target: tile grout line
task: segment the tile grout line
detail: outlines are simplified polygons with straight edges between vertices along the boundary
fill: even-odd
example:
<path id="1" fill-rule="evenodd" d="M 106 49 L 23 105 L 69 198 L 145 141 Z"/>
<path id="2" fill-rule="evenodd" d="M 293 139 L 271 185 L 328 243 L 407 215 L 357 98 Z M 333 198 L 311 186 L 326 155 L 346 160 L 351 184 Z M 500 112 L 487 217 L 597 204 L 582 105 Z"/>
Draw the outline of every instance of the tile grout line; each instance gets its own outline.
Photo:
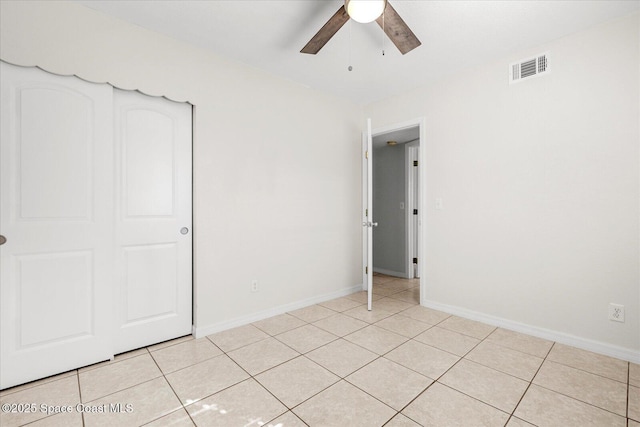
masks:
<path id="1" fill-rule="evenodd" d="M 76 376 L 78 388 L 79 398 L 80 402 L 82 402 L 82 390 L 80 384 L 80 379 L 79 370 L 76 370 Z M 86 427 L 85 415 L 84 410 L 81 414 L 81 419 L 83 427 Z"/>
<path id="2" fill-rule="evenodd" d="M 547 362 L 552 363 L 584 373 L 598 377 L 603 380 L 612 381 L 619 384 L 626 385 L 628 384 L 628 378 L 626 381 L 622 381 L 606 376 L 587 370 L 574 366 L 551 359 Z M 629 361 L 624 361 L 627 362 Z"/>
<path id="3" fill-rule="evenodd" d="M 628 376 L 626 381 L 623 381 L 593 372 L 574 366 L 558 361 L 549 359 L 549 362 L 561 365 L 578 371 L 596 376 L 606 380 L 614 381 L 621 384 L 628 384 Z M 622 361 L 626 363 L 630 363 L 629 361 L 625 361 L 621 359 L 616 359 Z M 554 345 L 559 343 L 555 342 L 554 341 Z M 572 347 L 578 349 L 580 348 L 574 347 Z"/>
<path id="4" fill-rule="evenodd" d="M 158 368 L 161 375 L 145 380 L 137 384 L 132 385 L 119 390 L 114 391 L 105 395 L 97 397 L 93 399 L 86 402 L 80 402 L 83 403 L 87 403 L 87 404 L 123 391 L 128 390 L 141 384 L 145 384 L 146 383 L 154 380 L 163 376 L 164 376 L 162 370 Z M 144 356 L 143 354 L 119 361 L 122 362 Z M 151 358 L 156 365 L 155 360 L 150 353 L 147 353 Z M 111 366 L 113 365 L 107 365 L 104 367 Z M 137 351 L 141 349 L 137 349 L 133 351 Z M 80 379 L 78 373 L 78 381 Z M 86 372 L 94 371 L 92 370 Z M 141 347 L 146 348 L 147 347 Z"/>
<path id="5" fill-rule="evenodd" d="M 541 385 L 531 383 L 535 386 L 546 390 L 551 392 L 579 402 L 597 409 L 626 419 L 627 417 L 611 411 L 611 410 L 601 407 L 597 405 L 577 398 L 557 391 Z"/>
<path id="6" fill-rule="evenodd" d="M 516 411 L 532 385 L 535 378 L 544 364 L 556 343 L 554 341 L 544 357 L 542 362 L 531 379 L 528 383 L 527 387 L 518 401 L 508 419 L 507 423 L 513 418 Z M 527 419 L 523 421 L 529 422 Z"/>
<path id="7" fill-rule="evenodd" d="M 252 380 L 254 381 L 274 398 L 283 406 L 288 410 L 283 413 L 276 416 L 274 420 L 290 411 L 293 413 L 291 409 L 268 389 L 253 375 L 243 367 L 225 351 L 221 347 L 215 346 L 222 351 L 224 355 L 228 358 L 245 373 L 249 377 L 228 386 L 209 395 L 203 397 L 192 403 L 187 406 L 211 397 L 248 380 Z M 294 357 L 267 369 L 256 374 L 256 376 L 282 365 L 290 361 L 303 356 L 303 354 L 277 339 L 272 335 L 256 326 L 252 324 L 248 324 L 268 335 L 268 337 L 260 339 L 254 342 L 238 348 L 228 351 L 232 352 L 241 348 L 244 348 L 253 344 L 264 341 L 270 338 L 274 338 L 278 342 L 284 345 L 299 354 Z M 295 317 L 306 324 L 289 330 L 293 330 L 303 326 L 310 325 L 310 323 L 302 319 Z M 215 345 L 215 343 L 206 335 L 207 339 Z M 191 419 L 195 426 L 197 425 L 193 419 Z M 280 333 L 288 332 L 287 330 Z M 191 417 L 188 411 L 187 412 Z"/>
<path id="8" fill-rule="evenodd" d="M 171 372 L 172 373 L 194 366 L 201 363 L 219 356 L 223 355 L 227 357 L 249 377 L 242 380 L 221 389 L 211 394 L 205 396 L 187 405 L 181 404 L 189 416 L 194 425 L 197 425 L 191 416 L 191 414 L 186 410 L 186 406 L 189 406 L 193 404 L 211 397 L 215 395 L 231 388 L 248 380 L 253 380 L 264 389 L 271 395 L 288 410 L 284 412 L 291 412 L 291 408 L 290 408 L 276 396 L 263 385 L 255 376 L 250 373 L 244 368 L 236 361 L 223 350 L 219 346 L 215 346 L 223 353 L 207 359 L 181 369 Z M 295 351 L 299 354 L 293 358 L 260 372 L 255 375 L 259 375 L 277 367 L 281 365 L 304 355 L 289 347 L 290 348 Z M 243 348 L 250 345 L 263 341 L 269 338 L 276 338 L 270 335 L 270 336 L 238 348 Z M 179 401 L 180 399 L 168 380 L 167 381 L 172 389 Z M 275 419 L 283 415 L 284 414 L 278 414 Z M 234 349 L 229 352 L 237 350 L 238 349 Z M 216 344 L 212 342 L 213 346 Z M 281 343 L 284 344 L 286 347 L 286 343 Z"/>
<path id="9" fill-rule="evenodd" d="M 384 423 L 384 425 L 388 424 L 389 422 L 399 414 L 408 406 L 420 396 L 434 384 L 438 382 L 438 384 L 442 385 L 449 388 L 446 384 L 440 383 L 437 381 L 441 378 L 462 360 L 468 354 L 481 343 L 490 335 L 498 329 L 496 326 L 486 337 L 481 340 L 468 351 L 466 352 L 464 356 L 459 356 L 452 353 L 446 352 L 459 358 L 457 361 L 428 386 L 424 390 L 419 393 L 408 403 L 399 410 L 397 410 L 371 394 L 365 390 L 362 389 L 348 380 L 347 377 L 359 371 L 365 367 L 371 364 L 377 360 L 384 357 L 387 354 L 410 341 L 414 341 L 421 344 L 428 345 L 415 340 L 413 339 L 416 337 L 409 337 L 403 336 L 403 338 L 408 338 L 407 340 L 396 346 L 391 349 L 383 354 L 378 354 L 377 357 L 344 377 L 337 376 L 341 379 L 328 386 L 311 396 L 306 399 L 288 410 L 292 411 L 296 407 L 316 396 L 341 381 L 344 381 L 354 387 L 396 412 L 391 418 Z M 481 403 L 485 404 L 494 408 L 497 410 L 509 415 L 509 414 L 500 409 L 495 407 L 472 396 L 469 396 L 453 388 L 451 389 L 455 391 L 465 395 Z M 369 326 L 372 326 L 381 321 L 385 319 L 384 318 L 377 321 L 378 322 L 371 323 L 364 327 L 350 333 L 349 335 L 354 333 Z M 401 364 L 399 365 L 416 373 L 426 378 L 430 378 L 416 371 Z M 452 316 L 448 316 L 434 325 L 432 325 L 429 329 L 443 322 Z M 408 308 L 392 314 L 388 317 L 399 314 L 404 311 L 412 307 L 408 307 Z M 345 340 L 351 343 L 365 349 L 366 351 L 372 351 L 348 340 Z M 402 334 L 397 334 L 396 332 L 390 331 L 384 328 L 380 327 L 386 331 L 402 336 Z M 393 363 L 398 363 L 391 360 L 384 358 L 388 360 Z M 406 318 L 415 321 L 419 321 L 416 319 Z M 434 347 L 432 347 L 442 351 L 447 351 Z M 510 415 L 507 419 L 507 423 L 511 417 Z M 322 369 L 327 369 L 320 365 L 319 365 Z M 270 369 L 263 371 L 264 373 Z M 303 353 L 302 356 L 306 358 Z M 483 367 L 485 365 L 479 364 Z M 338 338 L 344 338 L 343 336 Z M 312 359 L 311 361 L 315 363 Z M 256 379 L 257 383 L 259 381 Z M 316 348 L 323 347 L 321 346 Z M 267 388 L 263 386 L 263 388 Z M 410 419 L 412 418 L 406 417 Z"/>
<path id="10" fill-rule="evenodd" d="M 435 381 L 430 384 L 423 390 L 419 393 L 404 406 L 399 410 L 397 410 L 371 394 L 357 385 L 349 381 L 347 377 L 352 375 L 370 365 L 374 362 L 383 358 L 388 361 L 396 364 L 421 376 L 431 380 L 429 377 L 410 368 L 389 359 L 384 356 L 415 338 L 416 337 L 407 337 L 394 331 L 388 329 L 381 326 L 377 326 L 384 330 L 401 336 L 408 339 L 407 340 L 384 353 L 378 356 L 374 359 L 342 378 L 346 382 L 371 397 L 397 412 L 382 425 L 385 426 L 400 414 L 406 417 L 402 412 L 407 406 L 425 392 Z M 417 306 L 420 306 L 419 302 L 418 304 L 401 310 L 396 312 L 389 312 L 390 315 L 368 325 L 373 326 L 388 318 L 399 315 L 405 311 Z M 399 291 L 388 295 L 384 295 L 379 299 L 390 298 L 394 298 L 391 296 L 405 291 Z M 403 316 L 409 320 L 427 324 L 411 317 Z M 347 341 L 368 351 L 370 350 L 355 343 L 348 340 Z M 431 325 L 425 331 L 431 328 L 436 325 Z M 409 302 L 397 299 L 397 301 L 404 302 Z"/>
<path id="11" fill-rule="evenodd" d="M 420 344 L 427 345 L 418 341 L 414 340 L 415 337 L 409 337 L 407 340 L 397 346 L 394 347 L 388 351 L 382 354 L 378 354 L 376 358 L 342 378 L 345 381 L 376 400 L 389 407 L 397 413 L 383 424 L 384 425 L 388 424 L 393 418 L 395 418 L 399 413 L 413 421 L 415 421 L 401 412 L 407 408 L 410 404 L 427 391 L 431 386 L 437 382 L 437 379 L 435 380 L 413 369 L 385 357 L 384 356 L 388 354 L 394 350 L 407 343 L 410 341 L 414 341 Z M 400 366 L 428 379 L 432 380 L 432 383 L 430 384 L 423 390 L 419 393 L 405 405 L 399 410 L 391 407 L 383 401 L 372 395 L 355 384 L 346 379 L 348 375 L 349 376 L 359 371 L 365 367 L 371 364 L 381 358 L 383 358 L 388 361 L 392 363 L 398 364 Z M 441 377 L 460 361 L 462 357 L 450 353 L 448 353 L 460 358 L 453 365 L 437 378 L 439 379 Z M 368 351 L 372 351 L 357 344 L 352 342 L 352 344 L 356 345 Z M 449 316 L 443 319 L 435 325 L 430 326 L 433 327 L 450 317 Z M 407 310 L 412 307 L 400 311 L 392 315 L 397 315 L 403 311 Z M 413 319 L 409 317 L 406 319 L 413 321 L 418 321 L 417 319 Z M 444 350 L 436 348 L 437 350 L 444 351 Z M 406 335 L 402 337 L 407 338 Z M 384 320 L 383 318 L 379 321 Z M 477 401 L 478 399 L 473 398 Z M 436 347 L 428 346 L 434 348 Z M 476 346 L 481 342 L 480 341 Z M 375 324 L 370 325 L 376 325 Z"/>
<path id="12" fill-rule="evenodd" d="M 477 401 L 492 407 L 504 413 L 504 411 L 479 399 L 462 392 L 443 383 L 439 382 L 439 380 L 458 364 L 462 360 L 468 360 L 464 358 L 474 349 L 484 341 L 484 338 L 477 343 L 468 351 L 463 356 L 459 356 L 452 353 L 448 353 L 460 358 L 456 362 L 435 379 L 433 379 L 433 382 L 413 399 L 403 407 L 399 413 L 403 411 L 412 403 L 422 395 L 430 388 L 437 383 L 448 388 L 464 395 Z M 450 317 L 450 316 L 437 323 L 434 327 L 443 322 Z M 444 350 L 430 346 L 431 347 L 442 351 L 446 351 Z M 485 365 L 479 364 L 483 367 Z M 415 341 L 419 343 L 421 341 Z M 420 343 L 426 345 L 428 344 Z M 493 369 L 488 367 L 486 368 Z M 402 414 L 406 416 L 408 415 Z"/>
<path id="13" fill-rule="evenodd" d="M 483 342 L 499 328 L 495 327 L 493 331 L 492 331 L 484 338 L 477 343 L 469 350 L 462 356 L 456 355 L 458 354 L 448 353 L 460 358 L 455 363 L 444 372 L 427 387 L 398 412 L 401 413 L 412 403 L 420 396 L 426 392 L 433 384 L 437 383 L 448 388 L 464 395 L 479 402 L 489 406 L 508 415 L 507 424 L 513 416 L 513 414 L 521 401 L 532 382 L 535 375 L 533 376 L 531 381 L 522 380 L 529 383 L 529 384 L 518 402 L 514 408 L 511 414 L 505 411 L 479 399 L 473 396 L 471 396 L 461 391 L 447 385 L 438 381 L 458 364 L 461 360 L 465 360 L 495 371 L 512 377 L 521 380 L 522 378 L 517 377 L 508 373 L 506 373 L 485 365 L 465 358 L 466 356 Z M 434 327 L 447 320 L 450 317 L 443 319 L 435 325 L 431 326 Z M 417 342 L 432 347 L 426 344 L 419 342 L 421 341 L 415 341 Z M 442 351 L 446 351 L 435 347 L 433 347 Z M 451 331 L 454 332 L 459 333 L 461 332 L 455 331 Z M 539 369 L 541 368 L 542 364 L 541 362 Z M 468 336 L 470 335 L 463 334 L 462 335 Z M 547 353 L 547 356 L 550 351 L 550 349 Z M 499 346 L 505 348 L 509 347 Z M 402 414 L 406 417 L 408 415 Z M 475 336 L 471 338 L 476 338 Z M 520 352 L 526 354 L 528 353 Z M 543 361 L 544 364 L 544 358 Z"/>
<path id="14" fill-rule="evenodd" d="M 74 374 L 70 372 L 75 372 L 77 376 L 79 369 L 70 369 L 70 370 L 56 374 L 43 378 L 38 379 L 21 384 L 20 384 L 0 390 L 0 398 L 4 398 L 13 394 L 26 391 L 36 387 L 42 386 L 56 382 L 70 377 L 74 375 Z M 53 378 L 62 375 L 67 375 L 60 378 L 55 379 Z M 11 391 L 13 389 L 17 390 Z"/>
<path id="15" fill-rule="evenodd" d="M 625 384 L 623 382 L 615 380 L 611 378 L 600 375 L 562 363 L 547 358 L 557 343 L 554 341 L 552 346 L 545 357 L 540 367 L 530 382 L 538 387 L 539 387 L 557 394 L 582 403 L 603 411 L 607 412 L 619 417 L 628 418 L 628 392 L 629 388 L 627 379 L 627 407 L 626 412 L 627 416 L 619 414 L 601 406 L 582 400 L 578 398 L 547 387 L 539 384 L 532 383 L 545 362 L 555 363 L 581 372 L 589 374 L 621 384 Z M 629 374 L 629 369 L 627 369 L 627 378 Z M 627 362 L 628 365 L 630 362 Z"/>
<path id="16" fill-rule="evenodd" d="M 181 409 L 185 412 L 193 424 L 197 425 L 191 416 L 191 414 L 187 411 L 185 406 L 170 382 L 154 357 L 152 353 L 149 349 L 147 346 L 147 350 L 155 364 L 162 374 L 162 377 L 165 381 L 171 390 L 181 406 L 182 407 L 167 413 L 142 425 L 146 425 L 158 420 L 162 419 L 164 417 L 172 414 L 179 411 Z M 173 346 L 167 346 L 157 350 L 160 350 L 164 348 L 168 348 Z M 176 343 L 175 345 L 182 344 L 180 343 Z M 210 360 L 210 358 L 205 360 Z"/>
<path id="17" fill-rule="evenodd" d="M 225 354 L 244 348 L 254 344 L 265 340 L 274 337 L 268 334 L 267 335 L 269 336 L 261 338 L 257 340 L 233 349 L 226 351 L 221 348 L 223 347 L 218 346 L 210 337 L 216 334 L 211 334 L 204 337 L 202 338 L 207 338 L 210 342 L 218 347 Z M 261 332 L 266 334 L 267 333 L 263 331 L 256 327 L 252 324 L 246 324 L 248 325 L 243 325 L 239 327 L 250 326 L 251 326 L 257 329 Z M 224 332 L 226 331 L 222 331 L 220 332 Z"/>
<path id="18" fill-rule="evenodd" d="M 60 380 L 72 378 L 73 374 L 58 379 L 50 381 L 21 390 L 3 395 L 2 398 L 11 395 L 11 394 L 29 390 L 36 387 L 42 386 L 53 383 Z M 54 413 L 19 425 L 18 427 L 28 426 L 60 414 L 58 413 Z M 77 369 L 66 371 L 68 372 L 75 371 L 76 380 L 78 389 L 79 403 L 82 403 L 81 391 Z M 84 418 L 84 413 L 82 413 L 81 418 L 83 427 L 84 427 L 85 423 Z M 57 374 L 53 376 L 60 375 L 61 374 Z M 34 381 L 39 381 L 38 379 Z M 19 385 L 15 387 L 19 387 Z"/>
<path id="19" fill-rule="evenodd" d="M 141 382 L 137 384 L 113 392 L 96 398 L 87 402 L 82 402 L 82 398 L 80 403 L 90 403 L 100 399 L 104 399 L 105 398 L 124 391 L 129 390 L 143 384 L 145 384 L 155 380 L 159 378 L 164 378 L 167 383 L 175 395 L 181 406 L 184 410 L 184 406 L 175 392 L 175 391 L 167 379 L 164 373 L 147 347 L 142 347 L 131 351 L 137 351 L 143 348 L 147 351 L 147 353 L 151 358 L 155 365 L 158 369 L 162 375 Z M 172 411 L 157 418 L 143 424 L 144 425 L 148 424 L 165 416 L 175 412 L 179 410 L 180 408 Z M 138 357 L 144 356 L 144 353 L 136 356 L 119 361 L 120 362 L 131 360 Z M 80 392 L 81 394 L 80 384 L 79 372 L 78 375 L 78 383 Z M 83 412 L 83 426 L 86 424 Z M 89 370 L 91 371 L 85 371 L 88 372 L 95 370 L 93 369 Z M 111 366 L 109 365 L 105 365 L 104 367 Z M 94 369 L 100 369 L 99 367 Z M 190 414 L 186 413 L 190 416 Z"/>
<path id="20" fill-rule="evenodd" d="M 307 426 L 309 425 L 297 415 L 293 410 L 307 401 L 318 395 L 329 388 L 333 386 L 343 379 L 339 376 L 337 374 L 338 380 L 323 388 L 319 391 L 310 396 L 297 404 L 291 407 L 284 403 L 267 388 L 266 385 L 262 384 L 257 378 L 251 377 L 253 379 L 263 388 L 277 400 L 286 408 L 287 408 L 287 412 L 291 412 Z M 299 357 L 302 357 L 330 372 L 335 375 L 334 373 L 323 367 L 319 365 L 314 361 L 301 354 L 295 358 L 289 360 L 293 360 Z M 270 422 L 274 420 L 283 415 L 284 414 L 280 414 L 273 419 L 268 422 Z M 271 368 L 256 375 L 259 375 L 274 368 Z"/>
<path id="21" fill-rule="evenodd" d="M 512 418 L 514 415 L 516 410 L 522 401 L 532 385 L 539 387 L 557 394 L 587 405 L 597 409 L 614 415 L 620 417 L 628 419 L 628 416 L 621 415 L 610 410 L 597 405 L 560 392 L 549 388 L 539 384 L 534 384 L 535 377 L 536 377 L 544 364 L 547 361 L 554 363 L 559 363 L 552 360 L 548 359 L 548 357 L 553 349 L 557 343 L 553 341 L 553 344 L 549 350 L 544 358 L 542 363 L 531 380 L 529 385 L 523 394 L 521 398 L 515 408 L 512 414 Z M 591 372 L 580 370 L 583 372 L 589 373 Z M 573 367 L 563 364 L 563 366 Z M 627 414 L 628 412 L 628 402 L 627 404 Z M 606 378 L 614 381 L 616 381 L 609 378 Z M 622 384 L 622 382 L 618 381 L 617 382 Z M 524 420 L 528 422 L 530 421 Z"/>
<path id="22" fill-rule="evenodd" d="M 295 415 L 293 409 L 301 405 L 309 400 L 342 381 L 344 381 L 349 384 L 355 387 L 359 390 L 376 400 L 395 411 L 397 413 L 384 423 L 386 424 L 395 417 L 399 412 L 382 401 L 364 390 L 360 389 L 357 385 L 350 383 L 346 378 L 336 374 L 330 370 L 319 364 L 313 360 L 309 358 L 305 355 L 317 349 L 336 341 L 340 339 L 344 339 L 344 337 L 337 336 L 337 338 L 316 348 L 312 349 L 305 353 L 301 353 L 289 346 L 285 343 L 277 339 L 275 335 L 270 335 L 270 337 L 275 339 L 298 353 L 300 354 L 295 357 L 256 374 L 256 376 L 269 371 L 278 367 L 286 363 L 299 357 L 303 357 L 323 369 L 337 376 L 338 380 L 327 386 L 305 399 L 301 402 L 290 408 L 276 396 L 264 385 L 254 376 L 245 370 L 246 373 L 263 388 L 284 406 L 287 410 Z M 382 357 L 382 355 L 379 355 L 373 352 L 372 353 L 378 356 L 373 360 L 361 367 L 352 372 L 347 375 L 348 376 L 368 365 L 374 361 Z M 345 336 L 349 335 L 373 325 L 365 321 L 367 324 L 351 332 Z M 365 348 L 357 344 L 345 339 L 348 342 L 352 344 L 360 347 L 370 352 L 372 351 Z M 389 351 L 391 351 L 394 349 L 407 342 L 408 341 L 403 342 Z M 229 356 L 227 356 L 231 359 L 242 369 L 244 370 L 238 363 Z M 302 325 L 298 327 L 290 330 L 293 330 L 307 325 Z M 306 322 L 308 326 L 309 325 L 316 326 L 311 323 Z M 331 332 L 315 326 L 322 330 L 331 333 Z M 338 314 L 343 314 L 343 312 L 335 312 Z M 282 415 L 283 414 L 279 414 L 276 418 Z M 328 309 L 333 310 L 328 307 L 324 307 Z M 289 331 L 285 331 L 280 334 L 288 332 Z M 335 316 L 336 315 L 331 315 L 327 317 Z M 303 419 L 302 421 L 307 424 Z M 297 415 L 295 416 L 300 419 Z M 344 311 L 351 310 L 348 309 Z M 265 330 L 264 332 L 268 334 Z M 365 304 L 361 304 L 361 306 Z"/>
<path id="23" fill-rule="evenodd" d="M 210 395 L 202 398 L 201 400 L 208 398 L 217 394 L 236 385 L 246 381 L 250 379 L 254 381 L 281 404 L 283 406 L 288 410 L 282 414 L 278 414 L 273 420 L 267 421 L 270 422 L 287 413 L 287 412 L 291 412 L 299 419 L 301 419 L 294 414 L 291 407 L 290 408 L 261 383 L 255 376 L 250 373 L 245 369 L 234 359 L 221 349 L 224 355 L 226 356 L 243 371 L 250 377 L 239 382 L 229 386 Z M 304 357 L 304 356 L 284 343 L 281 343 L 300 354 L 293 358 L 258 373 L 255 375 L 259 375 L 270 370 L 299 357 Z M 307 324 L 311 324 L 301 319 Z M 270 336 L 270 338 L 275 338 L 274 336 Z M 304 424 L 308 424 L 302 420 Z M 197 425 L 195 421 L 193 425 Z"/>
<path id="24" fill-rule="evenodd" d="M 105 360 L 98 362 L 85 366 L 77 368 L 78 375 L 93 371 L 99 369 L 118 364 L 135 358 L 145 354 L 139 354 L 124 358 L 120 358 L 116 360 L 117 357 L 130 353 L 137 352 L 143 349 L 148 351 L 146 353 L 150 354 L 146 347 L 139 347 L 141 348 L 134 349 L 120 353 L 115 355 L 113 360 Z M 83 372 L 79 371 L 83 370 Z"/>
<path id="25" fill-rule="evenodd" d="M 188 342 L 197 340 L 192 334 L 182 336 L 167 340 L 154 344 L 144 347 L 149 353 L 151 353 L 162 350 L 182 344 Z M 156 347 L 160 345 L 164 345 L 163 346 L 153 350 L 151 350 L 151 347 Z M 183 339 L 187 337 L 193 337 L 189 339 Z M 171 343 L 174 341 L 178 341 L 179 342 Z M 131 351 L 136 351 L 135 349 Z"/>

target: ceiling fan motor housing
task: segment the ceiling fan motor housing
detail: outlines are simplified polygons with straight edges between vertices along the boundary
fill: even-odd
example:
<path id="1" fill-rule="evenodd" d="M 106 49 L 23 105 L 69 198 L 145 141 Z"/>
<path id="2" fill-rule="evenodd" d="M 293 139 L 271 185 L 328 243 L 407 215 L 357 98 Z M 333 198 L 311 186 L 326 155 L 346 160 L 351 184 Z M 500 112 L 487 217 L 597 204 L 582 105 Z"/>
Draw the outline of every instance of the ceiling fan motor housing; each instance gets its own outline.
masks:
<path id="1" fill-rule="evenodd" d="M 387 0 L 345 0 L 345 8 L 350 18 L 361 23 L 367 23 L 372 22 L 382 15 L 386 6 Z"/>

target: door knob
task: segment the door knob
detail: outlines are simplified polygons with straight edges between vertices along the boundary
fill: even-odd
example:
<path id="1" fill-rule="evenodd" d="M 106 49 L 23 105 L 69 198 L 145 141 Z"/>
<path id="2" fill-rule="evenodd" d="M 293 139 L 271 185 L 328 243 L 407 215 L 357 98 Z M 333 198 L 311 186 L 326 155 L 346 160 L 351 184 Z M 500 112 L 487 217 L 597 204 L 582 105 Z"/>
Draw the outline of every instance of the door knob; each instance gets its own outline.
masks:
<path id="1" fill-rule="evenodd" d="M 1 235 L 0 236 L 0 245 L 4 245 L 2 244 L 6 243 L 7 240 L 5 236 Z"/>
<path id="2" fill-rule="evenodd" d="M 188 234 L 189 230 L 187 227 L 182 227 L 180 231 L 181 234 L 184 235 Z"/>

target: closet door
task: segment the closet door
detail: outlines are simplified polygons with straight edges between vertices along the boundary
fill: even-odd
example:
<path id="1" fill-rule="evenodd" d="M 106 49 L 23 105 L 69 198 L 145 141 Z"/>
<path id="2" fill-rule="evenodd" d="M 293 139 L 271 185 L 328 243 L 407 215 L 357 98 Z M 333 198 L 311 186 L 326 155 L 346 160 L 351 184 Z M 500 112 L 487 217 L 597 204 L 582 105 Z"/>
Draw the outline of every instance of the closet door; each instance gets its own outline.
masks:
<path id="1" fill-rule="evenodd" d="M 113 313 L 112 286 L 114 279 L 113 139 L 112 88 L 107 85 L 91 84 L 76 78 L 52 75 L 35 68 L 22 68 L 0 62 L 1 90 L 0 185 L 0 233 L 7 239 L 0 249 L 0 389 L 108 359 L 113 355 L 111 339 Z"/>
<path id="2" fill-rule="evenodd" d="M 136 92 L 116 90 L 114 92 L 116 159 L 116 243 L 118 284 L 116 298 L 116 332 L 114 336 L 115 353 L 119 353 L 191 333 L 192 317 L 192 145 L 191 108 L 189 104 L 171 102 L 166 99 L 146 96 Z"/>

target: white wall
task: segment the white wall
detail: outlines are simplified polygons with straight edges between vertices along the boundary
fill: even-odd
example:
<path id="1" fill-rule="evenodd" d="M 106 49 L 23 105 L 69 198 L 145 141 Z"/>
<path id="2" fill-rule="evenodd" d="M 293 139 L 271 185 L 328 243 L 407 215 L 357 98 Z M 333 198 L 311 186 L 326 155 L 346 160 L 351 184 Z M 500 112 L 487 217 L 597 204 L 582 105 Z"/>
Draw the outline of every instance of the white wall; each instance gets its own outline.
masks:
<path id="1" fill-rule="evenodd" d="M 196 325 L 200 335 L 294 306 L 347 292 L 361 283 L 361 191 L 360 156 L 361 110 L 353 104 L 270 76 L 240 64 L 231 62 L 163 36 L 105 16 L 79 5 L 63 2 L 11 2 L 1 1 L 0 58 L 17 65 L 35 65 L 58 74 L 75 74 L 90 81 L 109 82 L 118 87 L 192 102 L 195 106 L 194 151 L 194 242 Z M 260 292 L 250 294 L 250 283 L 255 279 L 259 281 Z"/>
<path id="2" fill-rule="evenodd" d="M 426 116 L 426 141 L 422 146 L 426 161 L 426 251 L 423 269 L 427 304 L 640 361 L 639 140 L 640 17 L 636 14 L 463 72 L 431 86 L 365 107 L 375 127 L 385 126 L 419 116 Z M 508 82 L 508 64 L 549 49 L 551 56 L 551 74 L 510 86 Z M 626 305 L 626 323 L 616 323 L 606 319 L 609 302 Z M 434 199 L 443 198 L 444 210 L 435 210 Z"/>

